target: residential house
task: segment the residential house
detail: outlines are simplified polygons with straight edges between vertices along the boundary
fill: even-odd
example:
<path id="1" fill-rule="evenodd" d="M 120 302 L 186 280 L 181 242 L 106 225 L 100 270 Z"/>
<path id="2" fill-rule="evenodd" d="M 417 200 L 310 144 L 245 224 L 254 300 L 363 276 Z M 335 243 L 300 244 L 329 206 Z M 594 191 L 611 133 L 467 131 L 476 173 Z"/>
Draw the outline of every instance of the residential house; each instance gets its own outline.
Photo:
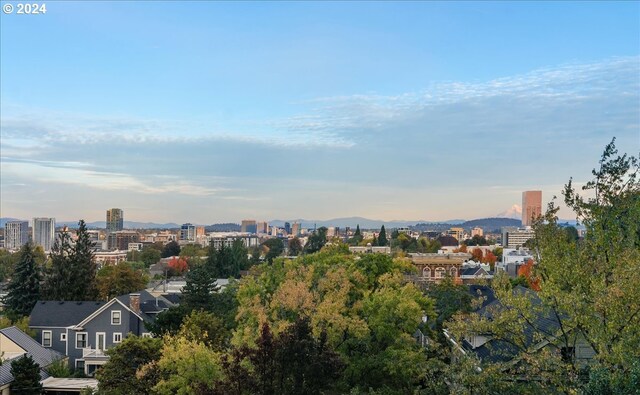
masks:
<path id="1" fill-rule="evenodd" d="M 11 393 L 11 384 L 14 380 L 11 370 L 11 362 L 26 355 L 31 357 L 40 367 L 40 375 L 43 380 L 49 377 L 45 370 L 49 366 L 59 360 L 67 358 L 63 354 L 50 348 L 44 347 L 28 335 L 16 327 L 12 326 L 0 330 L 0 350 L 2 362 L 0 366 L 0 395 L 7 395 Z"/>
<path id="2" fill-rule="evenodd" d="M 518 285 L 512 292 L 525 296 L 530 299 L 532 309 L 536 312 L 532 320 L 523 326 L 524 346 L 529 351 L 539 350 L 545 347 L 551 347 L 565 358 L 571 358 L 579 366 L 586 366 L 595 354 L 593 350 L 583 337 L 577 333 L 573 333 L 574 340 L 569 348 L 563 347 L 560 338 L 560 322 L 558 318 L 552 311 L 542 308 L 541 301 L 535 291 Z M 444 332 L 445 336 L 456 350 L 464 354 L 473 353 L 483 362 L 507 362 L 518 363 L 520 350 L 511 339 L 495 337 L 493 333 L 471 333 L 459 342 L 455 341 L 446 329 Z M 493 320 L 505 307 L 496 296 L 490 287 L 478 285 L 472 285 L 469 289 L 473 296 L 481 297 L 481 303 L 476 312 L 487 320 Z M 564 327 L 565 331 L 572 333 L 571 329 Z"/>
<path id="3" fill-rule="evenodd" d="M 116 297 L 107 302 L 85 301 L 38 301 L 30 315 L 30 328 L 36 331 L 36 339 L 43 347 L 55 350 L 68 356 L 70 367 L 74 369 L 82 369 L 86 375 L 92 375 L 99 366 L 105 364 L 109 358 L 103 351 L 118 344 L 129 334 L 140 336 L 151 336 L 145 325 L 154 321 L 157 314 L 174 304 L 161 296 L 156 297 L 146 291 L 140 292 Z"/>

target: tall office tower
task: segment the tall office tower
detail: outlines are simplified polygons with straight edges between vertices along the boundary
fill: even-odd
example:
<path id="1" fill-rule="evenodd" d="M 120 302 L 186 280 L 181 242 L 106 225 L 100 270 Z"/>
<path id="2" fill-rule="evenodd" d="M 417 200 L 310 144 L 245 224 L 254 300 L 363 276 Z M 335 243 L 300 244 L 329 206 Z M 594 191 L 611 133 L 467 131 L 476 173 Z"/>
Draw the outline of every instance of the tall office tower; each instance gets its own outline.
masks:
<path id="1" fill-rule="evenodd" d="M 295 237 L 296 236 L 300 235 L 300 223 L 296 222 L 294 222 L 292 226 L 292 233 Z"/>
<path id="2" fill-rule="evenodd" d="M 190 223 L 186 223 L 181 226 L 180 235 L 180 240 L 189 241 L 195 241 L 196 239 L 196 226 L 195 226 Z"/>
<path id="3" fill-rule="evenodd" d="M 258 222 L 257 225 L 257 233 L 262 233 L 267 234 L 269 230 L 269 228 L 268 223 L 263 221 L 264 222 Z"/>
<path id="4" fill-rule="evenodd" d="M 284 225 L 284 229 L 287 235 L 291 234 L 291 224 L 289 222 L 285 222 Z"/>
<path id="5" fill-rule="evenodd" d="M 8 250 L 18 250 L 25 244 L 29 241 L 29 227 L 27 221 L 8 221 L 5 225 L 5 248 Z"/>
<path id="6" fill-rule="evenodd" d="M 106 211 L 106 229 L 108 233 L 119 231 L 123 230 L 123 210 L 117 208 L 113 208 Z"/>
<path id="7" fill-rule="evenodd" d="M 33 218 L 32 239 L 35 245 L 42 247 L 45 252 L 49 252 L 54 244 L 55 238 L 55 218 Z"/>
<path id="8" fill-rule="evenodd" d="M 255 220 L 242 220 L 241 227 L 241 232 L 253 233 L 257 233 L 257 224 Z"/>
<path id="9" fill-rule="evenodd" d="M 542 191 L 525 191 L 522 195 L 522 226 L 531 226 L 534 220 L 541 215 L 542 211 Z"/>

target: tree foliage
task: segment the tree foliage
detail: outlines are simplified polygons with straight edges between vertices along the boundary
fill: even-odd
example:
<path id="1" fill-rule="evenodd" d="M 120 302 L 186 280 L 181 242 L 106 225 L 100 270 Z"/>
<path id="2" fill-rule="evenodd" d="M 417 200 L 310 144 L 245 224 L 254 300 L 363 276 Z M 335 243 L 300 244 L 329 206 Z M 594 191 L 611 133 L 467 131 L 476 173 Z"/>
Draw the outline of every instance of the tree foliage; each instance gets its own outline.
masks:
<path id="1" fill-rule="evenodd" d="M 288 240 L 288 255 L 293 256 L 297 256 L 301 254 L 303 250 L 301 242 L 299 238 L 298 237 L 294 237 Z"/>
<path id="2" fill-rule="evenodd" d="M 40 368 L 30 355 L 24 355 L 11 361 L 11 367 L 10 371 L 14 379 L 11 385 L 11 393 L 19 395 L 38 395 L 42 393 L 42 386 L 40 383 Z"/>
<path id="3" fill-rule="evenodd" d="M 308 241 L 305 245 L 304 252 L 308 254 L 314 253 L 320 251 L 327 242 L 327 233 L 328 229 L 325 227 L 321 227 L 316 230 L 308 237 Z"/>
<path id="4" fill-rule="evenodd" d="M 164 258 L 175 256 L 179 256 L 180 254 L 181 249 L 179 244 L 175 241 L 169 241 L 164 247 L 161 253 L 161 257 Z"/>
<path id="5" fill-rule="evenodd" d="M 48 300 L 75 301 L 95 300 L 98 296 L 96 277 L 97 267 L 93 251 L 94 245 L 89 236 L 84 220 L 80 220 L 78 229 L 76 233 L 76 241 L 72 245 L 70 235 L 64 231 L 55 241 L 50 256 L 51 264 L 45 276 L 43 287 L 43 296 Z"/>
<path id="6" fill-rule="evenodd" d="M 385 226 L 383 225 L 382 224 L 381 229 L 378 237 L 378 241 L 377 245 L 380 246 L 387 246 L 388 244 L 388 240 L 386 234 Z"/>
<path id="7" fill-rule="evenodd" d="M 138 394 L 143 395 L 151 393 L 151 388 L 154 383 L 150 381 L 150 377 L 136 376 L 137 371 L 145 365 L 151 363 L 159 358 L 163 340 L 155 338 L 146 338 L 129 335 L 118 345 L 106 351 L 109 356 L 108 362 L 97 371 L 96 376 L 99 382 L 99 389 L 98 394 L 103 395 L 119 395 Z"/>
<path id="8" fill-rule="evenodd" d="M 138 291 L 145 288 L 148 280 L 147 276 L 139 270 L 134 270 L 128 262 L 122 262 L 116 265 L 111 265 L 105 266 L 98 271 L 97 276 L 97 287 L 100 300 L 109 300 L 116 296 Z"/>
<path id="9" fill-rule="evenodd" d="M 640 357 L 640 243 L 640 204 L 639 159 L 625 155 L 618 156 L 613 140 L 605 149 L 597 169 L 592 172 L 594 178 L 582 188 L 589 197 L 582 196 L 569 180 L 563 191 L 565 204 L 576 213 L 576 218 L 586 229 L 585 237 L 577 242 L 558 222 L 558 209 L 552 201 L 545 214 L 534 225 L 535 235 L 531 243 L 536 264 L 529 264 L 522 273 L 533 290 L 514 288 L 505 276 L 494 277 L 493 286 L 503 308 L 494 310 L 490 321 L 474 314 L 467 317 L 460 316 L 450 324 L 450 329 L 459 339 L 469 333 L 481 333 L 506 342 L 518 353 L 519 364 L 510 366 L 510 374 L 517 374 L 524 381 L 517 391 L 527 388 L 531 392 L 576 392 L 581 386 L 581 366 L 574 353 L 577 344 L 586 343 L 595 354 L 591 364 L 592 375 L 587 388 L 597 388 L 604 381 L 614 378 L 629 377 Z M 541 317 L 558 324 L 551 327 L 538 324 Z M 484 367 L 506 369 L 505 365 L 495 364 Z M 540 344 L 548 344 L 540 349 L 536 347 Z M 510 391 L 516 391 L 512 382 Z M 531 328 L 524 333 L 522 328 Z"/>
<path id="10" fill-rule="evenodd" d="M 8 287 L 8 292 L 4 300 L 5 305 L 9 315 L 15 318 L 29 315 L 40 296 L 40 282 L 41 278 L 39 265 L 36 262 L 33 243 L 27 242 L 20 250 L 17 264 Z"/>

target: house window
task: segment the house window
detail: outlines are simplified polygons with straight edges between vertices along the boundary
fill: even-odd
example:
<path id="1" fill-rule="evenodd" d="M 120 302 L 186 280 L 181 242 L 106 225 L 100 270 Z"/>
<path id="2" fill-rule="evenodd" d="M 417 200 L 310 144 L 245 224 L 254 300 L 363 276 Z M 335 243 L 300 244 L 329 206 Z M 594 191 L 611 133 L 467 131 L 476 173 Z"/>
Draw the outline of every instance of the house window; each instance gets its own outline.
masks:
<path id="1" fill-rule="evenodd" d="M 111 324 L 114 325 L 120 325 L 121 323 L 121 311 L 112 311 L 111 314 Z"/>
<path id="2" fill-rule="evenodd" d="M 83 360 L 76 360 L 75 362 L 75 366 L 76 370 L 78 370 L 84 372 L 85 366 L 85 361 Z"/>
<path id="3" fill-rule="evenodd" d="M 455 278 L 457 275 L 457 269 L 454 267 L 453 266 L 450 270 L 450 275 Z"/>
<path id="4" fill-rule="evenodd" d="M 48 330 L 46 330 L 42 332 L 42 346 L 45 347 L 51 347 L 52 339 L 52 331 Z"/>
<path id="5" fill-rule="evenodd" d="M 65 341 L 66 343 L 67 339 L 67 334 L 65 333 L 61 333 L 60 336 L 60 341 Z"/>
<path id="6" fill-rule="evenodd" d="M 423 270 L 423 277 L 428 278 L 432 277 L 431 276 L 431 271 L 429 267 L 424 267 Z"/>
<path id="7" fill-rule="evenodd" d="M 87 333 L 85 332 L 79 332 L 81 333 L 76 333 L 76 349 L 80 349 L 88 347 L 87 346 Z"/>
<path id="8" fill-rule="evenodd" d="M 115 332 L 117 333 L 113 333 L 113 343 L 120 343 L 122 340 L 122 333 Z"/>
<path id="9" fill-rule="evenodd" d="M 438 278 L 443 278 L 445 276 L 446 270 L 444 268 L 440 267 L 436 269 L 435 270 L 435 277 Z"/>

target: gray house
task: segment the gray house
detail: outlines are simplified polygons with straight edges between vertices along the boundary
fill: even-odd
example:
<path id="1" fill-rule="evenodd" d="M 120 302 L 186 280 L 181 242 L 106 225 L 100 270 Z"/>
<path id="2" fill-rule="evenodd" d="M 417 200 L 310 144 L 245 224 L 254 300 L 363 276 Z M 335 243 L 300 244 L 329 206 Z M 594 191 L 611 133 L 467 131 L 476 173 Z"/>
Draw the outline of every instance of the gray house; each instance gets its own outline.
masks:
<path id="1" fill-rule="evenodd" d="M 88 375 L 92 375 L 99 366 L 105 364 L 109 358 L 103 351 L 118 344 L 129 334 L 140 336 L 151 336 L 144 324 L 154 320 L 157 314 L 167 309 L 173 304 L 161 296 L 156 297 L 145 291 L 116 297 L 107 302 L 81 301 L 38 301 L 31 313 L 29 327 L 37 332 L 36 339 L 43 347 L 55 350 L 68 356 L 70 368 L 81 369 Z"/>
<path id="2" fill-rule="evenodd" d="M 57 361 L 65 358 L 64 355 L 54 350 L 42 347 L 40 344 L 16 327 L 11 326 L 0 330 L 0 350 L 2 362 L 0 366 L 0 395 L 6 395 L 11 393 L 11 384 L 14 380 L 11 370 L 11 362 L 25 355 L 32 357 L 35 362 L 40 366 L 40 375 L 42 379 L 49 377 L 44 369 Z"/>

